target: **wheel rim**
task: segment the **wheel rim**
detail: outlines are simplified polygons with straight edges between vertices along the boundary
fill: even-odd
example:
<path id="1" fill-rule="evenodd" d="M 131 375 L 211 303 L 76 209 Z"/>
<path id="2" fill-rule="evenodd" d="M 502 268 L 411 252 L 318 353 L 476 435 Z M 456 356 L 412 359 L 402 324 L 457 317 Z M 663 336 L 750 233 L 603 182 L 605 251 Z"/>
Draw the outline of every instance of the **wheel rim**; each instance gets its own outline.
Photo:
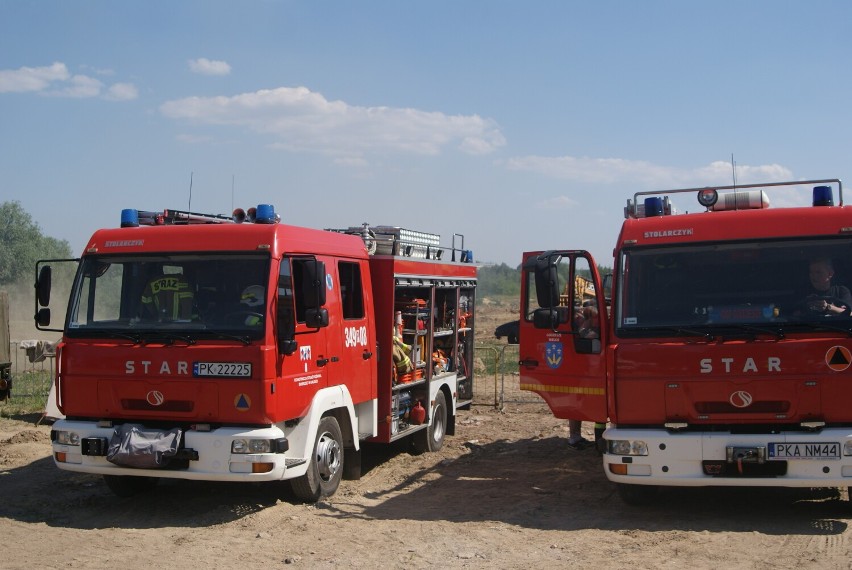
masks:
<path id="1" fill-rule="evenodd" d="M 323 481 L 327 482 L 333 478 L 341 465 L 342 456 L 340 443 L 329 433 L 325 432 L 320 437 L 317 443 L 317 449 L 316 453 L 317 467 L 320 476 Z"/>
<path id="2" fill-rule="evenodd" d="M 432 428 L 433 440 L 436 442 L 441 441 L 444 435 L 444 428 L 445 418 L 443 406 L 438 406 L 434 411 L 433 430 Z"/>

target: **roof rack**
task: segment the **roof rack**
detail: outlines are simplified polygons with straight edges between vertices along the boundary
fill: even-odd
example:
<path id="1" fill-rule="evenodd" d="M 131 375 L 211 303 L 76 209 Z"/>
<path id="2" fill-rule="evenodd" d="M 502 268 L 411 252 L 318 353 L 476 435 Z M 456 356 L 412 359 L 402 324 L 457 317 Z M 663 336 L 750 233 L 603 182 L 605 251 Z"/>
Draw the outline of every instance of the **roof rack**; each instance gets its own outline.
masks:
<path id="1" fill-rule="evenodd" d="M 371 226 L 366 222 L 359 226 L 353 226 L 341 229 L 327 228 L 326 231 L 356 235 L 362 238 L 370 255 L 390 255 L 435 260 L 443 260 L 446 250 L 450 251 L 451 261 L 456 261 L 457 253 L 460 261 L 464 263 L 473 263 L 473 254 L 471 250 L 464 249 L 464 236 L 460 234 L 453 234 L 453 244 L 450 248 L 440 245 L 440 235 L 412 230 L 396 226 Z M 456 237 L 461 237 L 461 246 L 456 248 Z"/>

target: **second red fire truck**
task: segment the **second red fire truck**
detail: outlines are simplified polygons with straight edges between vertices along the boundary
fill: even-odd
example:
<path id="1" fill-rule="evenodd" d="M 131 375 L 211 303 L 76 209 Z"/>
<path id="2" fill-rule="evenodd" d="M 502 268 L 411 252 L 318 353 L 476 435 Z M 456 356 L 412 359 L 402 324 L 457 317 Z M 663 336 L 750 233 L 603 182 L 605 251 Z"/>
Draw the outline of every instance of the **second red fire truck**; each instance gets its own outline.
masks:
<path id="1" fill-rule="evenodd" d="M 78 267 L 56 357 L 55 399 L 65 418 L 55 423 L 51 433 L 54 462 L 65 470 L 103 475 L 109 487 L 122 497 L 150 489 L 160 478 L 245 482 L 290 480 L 297 497 L 311 501 L 335 492 L 343 475 L 359 477 L 361 441 L 391 442 L 408 437 L 417 451 L 439 450 L 446 434 L 454 433 L 456 410 L 473 399 L 473 332 L 477 268 L 459 233 L 450 247 L 440 245 L 438 235 L 391 226 L 317 230 L 282 224 L 270 205 L 262 205 L 248 215 L 239 210 L 233 218 L 170 210 L 159 212 L 123 210 L 120 228 L 98 230 L 88 241 Z M 42 330 L 50 324 L 51 261 L 38 264 L 36 318 Z"/>
<path id="2" fill-rule="evenodd" d="M 557 417 L 610 423 L 604 434 L 604 471 L 628 503 L 653 502 L 659 486 L 744 486 L 847 487 L 852 481 L 852 220 L 852 207 L 844 205 L 841 181 L 833 179 L 727 187 L 682 189 L 636 194 L 625 209 L 626 218 L 615 248 L 611 295 L 590 253 L 578 248 L 524 253 L 520 331 L 520 387 L 540 394 Z M 590 299 L 576 288 L 577 276 L 593 280 L 594 296 Z M 770 207 L 769 194 L 781 206 L 806 193 L 810 206 Z M 677 215 L 676 200 L 699 211 Z"/>

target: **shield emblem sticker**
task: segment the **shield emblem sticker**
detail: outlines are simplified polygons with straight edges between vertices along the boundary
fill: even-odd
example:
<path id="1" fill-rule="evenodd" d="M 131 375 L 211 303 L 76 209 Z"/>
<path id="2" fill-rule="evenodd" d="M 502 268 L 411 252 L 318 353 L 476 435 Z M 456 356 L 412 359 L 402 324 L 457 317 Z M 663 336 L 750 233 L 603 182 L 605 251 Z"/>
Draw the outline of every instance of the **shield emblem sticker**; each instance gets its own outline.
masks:
<path id="1" fill-rule="evenodd" d="M 561 342 L 547 342 L 545 346 L 545 353 L 547 365 L 553 369 L 559 368 L 561 366 L 563 354 L 563 346 Z"/>

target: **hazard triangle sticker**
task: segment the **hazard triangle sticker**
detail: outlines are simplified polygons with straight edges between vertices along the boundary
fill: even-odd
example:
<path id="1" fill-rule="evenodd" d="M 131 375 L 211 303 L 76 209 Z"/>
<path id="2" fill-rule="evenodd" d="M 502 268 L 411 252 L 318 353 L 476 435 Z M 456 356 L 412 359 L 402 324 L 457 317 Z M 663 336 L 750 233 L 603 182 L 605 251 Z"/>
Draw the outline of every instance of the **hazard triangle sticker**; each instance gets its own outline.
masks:
<path id="1" fill-rule="evenodd" d="M 831 369 L 838 372 L 846 370 L 852 363 L 852 352 L 847 348 L 843 346 L 834 346 L 829 349 L 826 354 L 825 359 L 827 366 Z"/>

